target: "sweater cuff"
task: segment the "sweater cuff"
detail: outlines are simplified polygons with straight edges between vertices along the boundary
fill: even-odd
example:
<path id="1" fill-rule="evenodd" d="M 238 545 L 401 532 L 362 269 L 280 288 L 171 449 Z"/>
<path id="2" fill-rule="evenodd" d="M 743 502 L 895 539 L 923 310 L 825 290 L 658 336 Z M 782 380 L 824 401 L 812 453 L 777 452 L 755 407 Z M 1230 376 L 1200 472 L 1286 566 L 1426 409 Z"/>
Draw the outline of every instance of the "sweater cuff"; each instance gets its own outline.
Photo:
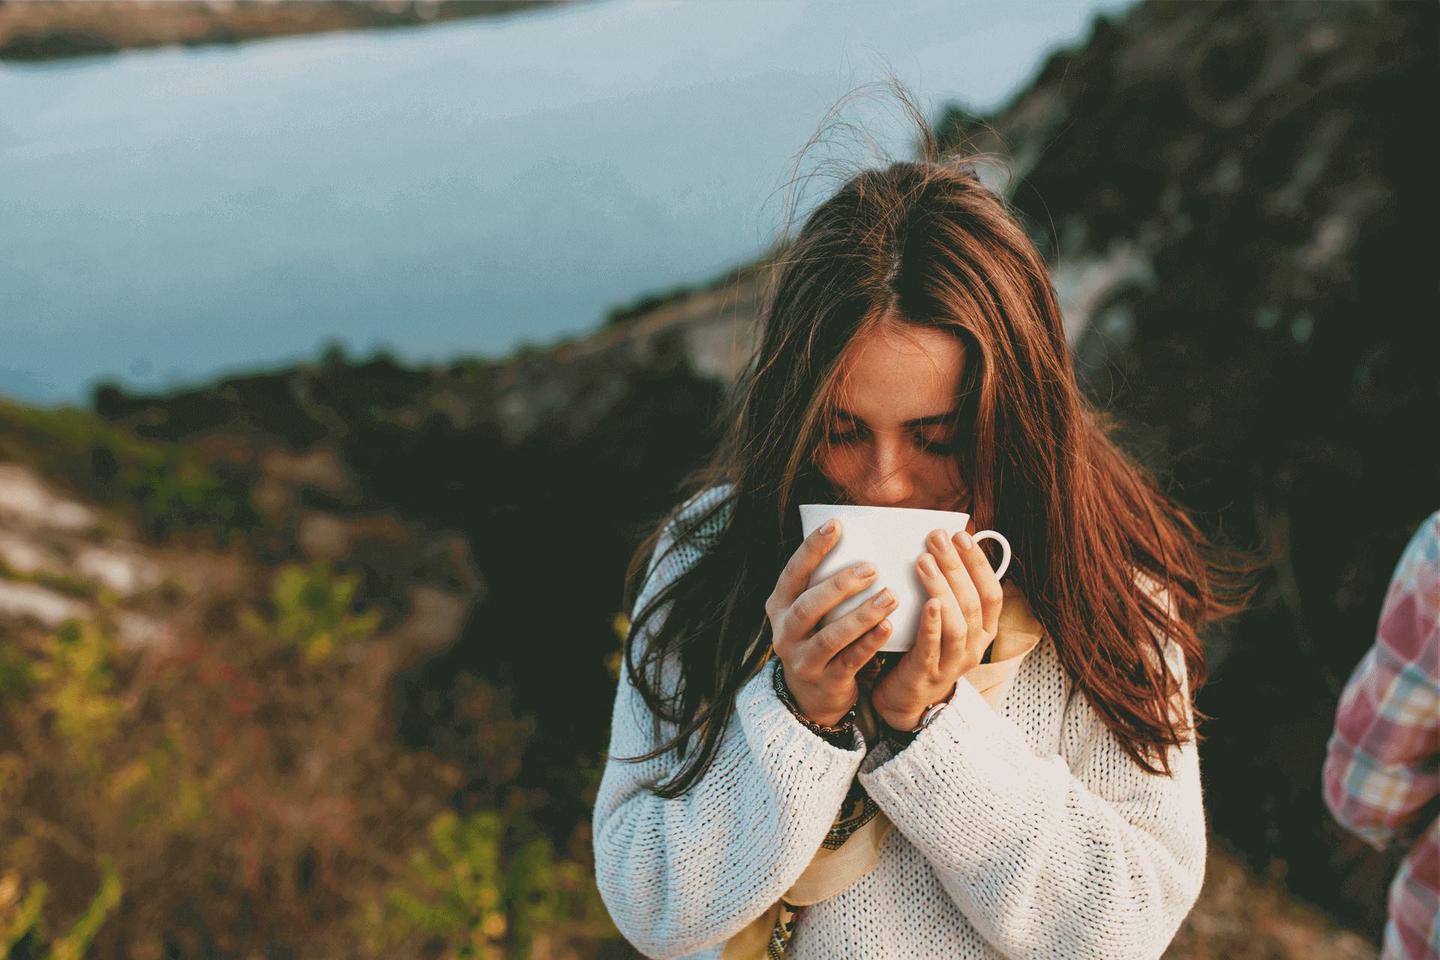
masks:
<path id="1" fill-rule="evenodd" d="M 984 798 L 999 808 L 967 811 L 969 815 L 1005 821 L 1010 817 L 1004 806 L 1020 793 L 1049 798 L 1062 803 L 1071 777 L 1069 767 L 1061 756 L 1037 757 L 1015 724 L 997 713 L 963 675 L 952 699 L 904 750 L 873 750 L 858 772 L 861 783 L 883 807 L 887 802 L 919 808 L 927 803 L 927 791 L 963 783 L 973 798 Z"/>
<path id="2" fill-rule="evenodd" d="M 807 728 L 779 698 L 774 689 L 769 662 L 743 684 L 736 696 L 736 712 L 752 749 L 768 771 L 786 771 L 799 768 L 810 770 L 814 782 L 839 784 L 842 799 L 864 755 L 865 743 L 857 724 L 852 748 L 839 747 Z"/>

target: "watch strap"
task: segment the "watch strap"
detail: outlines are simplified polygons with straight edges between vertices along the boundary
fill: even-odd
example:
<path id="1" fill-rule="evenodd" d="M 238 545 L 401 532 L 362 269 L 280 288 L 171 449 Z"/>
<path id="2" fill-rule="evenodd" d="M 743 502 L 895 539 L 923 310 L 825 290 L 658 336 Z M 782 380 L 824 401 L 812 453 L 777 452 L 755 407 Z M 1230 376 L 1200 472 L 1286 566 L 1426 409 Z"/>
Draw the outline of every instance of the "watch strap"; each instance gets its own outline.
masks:
<path id="1" fill-rule="evenodd" d="M 910 733 L 917 734 L 928 726 L 941 711 L 945 707 L 951 702 L 958 691 L 958 681 L 949 696 L 943 700 L 930 705 L 925 709 L 917 726 Z"/>

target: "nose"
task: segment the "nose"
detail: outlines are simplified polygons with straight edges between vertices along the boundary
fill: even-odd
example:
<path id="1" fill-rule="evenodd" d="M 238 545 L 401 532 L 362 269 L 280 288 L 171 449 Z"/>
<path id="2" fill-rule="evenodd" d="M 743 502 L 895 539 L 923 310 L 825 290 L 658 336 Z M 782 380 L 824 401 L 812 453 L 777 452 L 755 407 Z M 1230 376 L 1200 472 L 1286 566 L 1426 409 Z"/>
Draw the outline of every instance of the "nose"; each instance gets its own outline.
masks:
<path id="1" fill-rule="evenodd" d="M 868 463 L 862 488 L 867 503 L 877 506 L 905 506 L 914 494 L 914 485 L 909 476 L 909 463 L 904 451 L 895 444 L 881 442 L 876 445 L 875 458 Z"/>

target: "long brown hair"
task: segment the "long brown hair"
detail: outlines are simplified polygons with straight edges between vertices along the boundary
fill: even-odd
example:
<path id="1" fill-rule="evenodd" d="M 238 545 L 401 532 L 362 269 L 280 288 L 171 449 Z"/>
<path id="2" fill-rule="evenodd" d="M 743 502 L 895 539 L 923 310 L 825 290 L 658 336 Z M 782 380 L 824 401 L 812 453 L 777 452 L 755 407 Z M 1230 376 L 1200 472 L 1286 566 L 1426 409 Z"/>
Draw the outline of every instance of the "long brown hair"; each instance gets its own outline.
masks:
<path id="1" fill-rule="evenodd" d="M 1244 583 L 1257 566 L 1248 556 L 1210 543 L 1184 510 L 1161 492 L 1153 475 L 1111 440 L 1117 424 L 1085 402 L 1076 381 L 1056 296 L 1044 264 L 1007 200 L 984 185 L 977 167 L 989 155 L 940 152 L 934 131 L 907 96 L 901 98 L 918 130 L 918 159 L 856 173 L 808 216 L 797 236 L 779 245 L 764 293 L 756 353 L 735 384 L 723 440 L 713 457 L 683 481 L 681 498 L 727 483 L 726 496 L 674 537 L 677 547 L 721 510 L 726 518 L 693 565 L 653 596 L 629 626 L 623 666 L 656 719 L 677 725 L 674 736 L 632 761 L 649 760 L 673 748 L 691 761 L 653 793 L 679 797 L 708 770 L 734 708 L 735 695 L 772 654 L 765 600 L 802 537 L 796 504 L 841 501 L 812 458 L 836 398 L 839 365 L 849 346 L 888 322 L 934 327 L 960 337 L 967 349 L 955 457 L 973 497 L 969 510 L 978 526 L 1004 530 L 1014 549 L 1010 573 L 1052 638 L 1063 666 L 1134 761 L 1150 773 L 1170 775 L 1168 748 L 1199 734 L 1170 708 L 1180 685 L 1163 656 L 1163 637 L 1182 650 L 1191 696 L 1206 682 L 1206 663 L 1197 628 L 1242 610 L 1255 588 Z M 625 574 L 627 610 L 665 526 L 660 523 L 637 549 Z M 678 687 L 662 691 L 662 663 L 679 664 Z M 1168 593 L 1168 603 L 1135 587 L 1146 576 Z M 667 606 L 657 628 L 645 622 Z"/>

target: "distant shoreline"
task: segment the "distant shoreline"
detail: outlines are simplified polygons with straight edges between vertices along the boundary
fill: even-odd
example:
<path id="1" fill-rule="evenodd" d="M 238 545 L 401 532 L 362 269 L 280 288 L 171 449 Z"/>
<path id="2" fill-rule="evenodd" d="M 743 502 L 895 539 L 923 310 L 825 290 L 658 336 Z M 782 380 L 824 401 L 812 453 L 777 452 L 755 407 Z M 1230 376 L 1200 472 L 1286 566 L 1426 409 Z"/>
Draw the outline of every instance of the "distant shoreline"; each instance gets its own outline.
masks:
<path id="1" fill-rule="evenodd" d="M 302 34 L 424 24 L 466 17 L 502 15 L 579 0 L 321 0 L 314 2 L 288 2 L 284 0 L 28 0 L 21 2 L 0 0 L 0 62 L 40 62 L 117 52 L 121 50 L 170 46 L 198 46 Z"/>

